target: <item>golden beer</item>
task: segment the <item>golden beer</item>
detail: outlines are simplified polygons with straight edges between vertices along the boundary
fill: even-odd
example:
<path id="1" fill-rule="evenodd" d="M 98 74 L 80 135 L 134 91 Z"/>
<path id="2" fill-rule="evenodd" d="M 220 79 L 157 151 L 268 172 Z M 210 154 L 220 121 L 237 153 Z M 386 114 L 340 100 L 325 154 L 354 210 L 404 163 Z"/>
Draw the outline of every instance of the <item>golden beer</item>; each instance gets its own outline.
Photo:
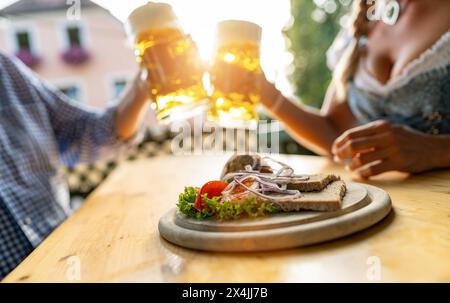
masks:
<path id="1" fill-rule="evenodd" d="M 219 23 L 217 33 L 217 49 L 213 66 L 211 70 L 211 79 L 213 87 L 212 102 L 208 115 L 209 119 L 227 127 L 250 127 L 255 125 L 258 118 L 257 108 L 260 101 L 258 75 L 261 71 L 260 62 L 260 50 L 261 28 L 257 25 L 249 22 L 232 20 L 230 20 Z"/>
<path id="2" fill-rule="evenodd" d="M 150 94 L 154 103 L 158 119 L 166 121 L 170 121 L 191 116 L 204 109 L 207 103 L 207 95 L 202 83 L 204 72 L 197 47 L 189 35 L 185 34 L 179 26 L 171 7 L 167 4 L 149 2 L 145 5 L 135 10 L 128 19 L 128 30 L 134 41 L 137 59 L 148 71 L 148 83 Z"/>

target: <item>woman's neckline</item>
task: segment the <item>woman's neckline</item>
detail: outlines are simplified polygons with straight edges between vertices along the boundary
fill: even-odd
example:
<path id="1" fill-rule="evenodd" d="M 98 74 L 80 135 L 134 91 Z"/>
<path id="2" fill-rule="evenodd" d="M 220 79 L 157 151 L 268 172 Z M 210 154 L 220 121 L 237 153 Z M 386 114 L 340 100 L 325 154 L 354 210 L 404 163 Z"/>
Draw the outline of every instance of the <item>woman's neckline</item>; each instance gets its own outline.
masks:
<path id="1" fill-rule="evenodd" d="M 359 64 L 358 71 L 359 76 L 363 76 L 364 80 L 366 80 L 376 87 L 384 90 L 389 88 L 404 80 L 408 79 L 421 64 L 428 58 L 432 56 L 446 43 L 450 42 L 450 27 L 446 32 L 441 35 L 431 46 L 426 49 L 418 56 L 405 65 L 405 66 L 399 74 L 390 78 L 385 84 L 378 79 L 369 71 L 365 68 L 363 64 Z"/>

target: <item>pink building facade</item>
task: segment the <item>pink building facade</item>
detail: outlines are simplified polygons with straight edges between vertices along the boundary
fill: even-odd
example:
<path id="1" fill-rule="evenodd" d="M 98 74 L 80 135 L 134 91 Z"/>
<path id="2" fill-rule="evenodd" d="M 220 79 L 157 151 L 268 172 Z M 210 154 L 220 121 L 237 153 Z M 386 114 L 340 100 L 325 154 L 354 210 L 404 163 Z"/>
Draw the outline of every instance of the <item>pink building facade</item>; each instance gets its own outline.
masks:
<path id="1" fill-rule="evenodd" d="M 38 74 L 75 100 L 97 108 L 103 108 L 115 102 L 117 96 L 129 80 L 134 76 L 138 68 L 132 49 L 127 42 L 122 23 L 118 20 L 107 10 L 89 1 L 83 1 L 79 11 L 79 18 L 73 18 L 70 14 L 70 5 L 66 4 L 66 0 L 23 0 L 16 2 L 0 11 L 0 50 L 9 55 L 18 57 Z"/>

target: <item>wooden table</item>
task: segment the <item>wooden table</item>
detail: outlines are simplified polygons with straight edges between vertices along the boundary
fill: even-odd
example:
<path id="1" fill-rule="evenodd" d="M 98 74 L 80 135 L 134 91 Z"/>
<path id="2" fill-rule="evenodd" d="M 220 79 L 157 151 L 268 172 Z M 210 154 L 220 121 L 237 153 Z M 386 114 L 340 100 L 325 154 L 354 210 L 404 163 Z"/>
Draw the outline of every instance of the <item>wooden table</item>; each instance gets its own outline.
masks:
<path id="1" fill-rule="evenodd" d="M 217 178 L 228 156 L 210 156 L 174 157 L 168 156 L 122 164 L 74 215 L 52 233 L 29 257 L 6 278 L 5 282 L 23 281 L 27 282 L 56 281 L 60 282 L 87 281 L 200 282 L 270 282 L 359 281 L 363 282 L 382 281 L 450 281 L 450 171 L 439 171 L 411 177 L 397 173 L 387 174 L 369 182 L 388 191 L 393 201 L 394 211 L 385 219 L 374 227 L 343 239 L 304 248 L 264 253 L 248 253 L 242 254 L 201 252 L 181 248 L 167 242 L 160 237 L 157 228 L 159 217 L 176 204 L 178 193 L 187 185 L 202 185 L 205 181 Z M 323 158 L 302 156 L 281 156 L 278 158 L 291 164 L 301 173 L 334 172 L 350 181 L 352 175 Z"/>

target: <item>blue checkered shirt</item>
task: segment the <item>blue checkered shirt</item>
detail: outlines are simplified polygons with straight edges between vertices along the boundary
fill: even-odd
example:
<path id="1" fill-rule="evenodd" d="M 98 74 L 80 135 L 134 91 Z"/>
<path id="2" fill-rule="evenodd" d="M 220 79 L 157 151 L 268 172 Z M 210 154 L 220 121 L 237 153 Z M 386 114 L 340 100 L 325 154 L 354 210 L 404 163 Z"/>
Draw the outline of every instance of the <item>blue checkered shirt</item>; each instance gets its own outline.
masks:
<path id="1" fill-rule="evenodd" d="M 44 238 L 71 214 L 72 210 L 70 204 L 68 189 L 61 170 L 62 165 L 71 167 L 80 162 L 90 162 L 100 159 L 115 159 L 130 146 L 142 139 L 143 129 L 134 139 L 124 142 L 118 139 L 114 129 L 114 118 L 116 107 L 111 107 L 104 111 L 99 112 L 72 101 L 44 82 L 17 60 L 8 58 L 0 53 L 0 280 L 28 255 Z"/>

